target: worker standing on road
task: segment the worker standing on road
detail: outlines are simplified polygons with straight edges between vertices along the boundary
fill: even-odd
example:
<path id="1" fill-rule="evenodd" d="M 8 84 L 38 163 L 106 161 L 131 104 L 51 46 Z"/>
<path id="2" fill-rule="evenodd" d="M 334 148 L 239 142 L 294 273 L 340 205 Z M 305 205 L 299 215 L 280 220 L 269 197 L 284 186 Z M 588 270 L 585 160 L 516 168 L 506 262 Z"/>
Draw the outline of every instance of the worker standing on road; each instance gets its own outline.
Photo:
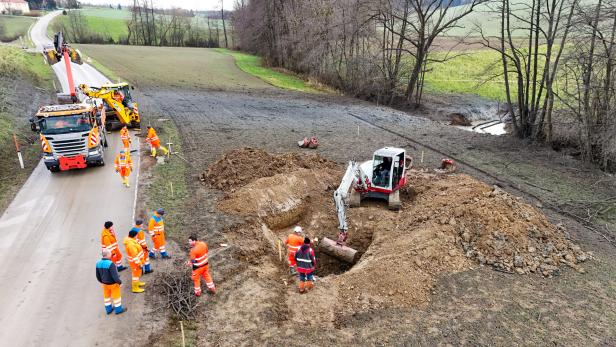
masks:
<path id="1" fill-rule="evenodd" d="M 156 257 L 156 252 L 160 252 L 162 258 L 170 258 L 166 251 L 165 244 L 166 244 L 165 237 L 164 226 L 164 222 L 163 217 L 165 213 L 164 209 L 160 208 L 150 217 L 148 226 L 148 230 L 153 242 L 153 250 L 149 252 L 149 257 L 155 259 Z"/>
<path id="2" fill-rule="evenodd" d="M 130 145 L 132 141 L 127 127 L 123 126 L 120 131 L 121 140 L 123 145 L 123 147 L 126 153 L 130 153 Z"/>
<path id="3" fill-rule="evenodd" d="M 197 297 L 201 296 L 201 287 L 200 282 L 202 276 L 206 282 L 207 290 L 213 294 L 216 293 L 215 285 L 209 272 L 208 251 L 208 245 L 206 242 L 200 241 L 194 236 L 189 236 L 190 255 L 190 259 L 186 264 L 192 266 L 192 277 L 194 284 L 194 290 Z"/>
<path id="4" fill-rule="evenodd" d="M 124 238 L 123 243 L 125 247 L 127 257 L 131 268 L 132 276 L 132 293 L 140 293 L 145 291 L 141 286 L 145 286 L 145 283 L 140 281 L 140 278 L 142 274 L 142 267 L 144 263 L 144 254 L 143 250 L 141 246 L 136 239 L 138 232 L 132 229 L 129 232 L 128 236 Z"/>
<path id="5" fill-rule="evenodd" d="M 300 248 L 295 255 L 295 259 L 297 263 L 297 270 L 299 273 L 299 292 L 304 293 L 312 289 L 314 281 L 314 271 L 316 267 L 316 259 L 312 248 L 310 239 L 306 237 L 303 242 L 303 244 Z"/>
<path id="6" fill-rule="evenodd" d="M 149 252 L 147 246 L 145 235 L 145 231 L 143 229 L 143 221 L 144 220 L 140 219 L 135 220 L 135 226 L 131 230 L 137 232 L 136 240 L 141 246 L 144 253 L 144 258 L 143 273 L 146 274 L 154 272 L 151 268 L 149 257 Z"/>
<path id="7" fill-rule="evenodd" d="M 111 314 L 114 310 L 115 306 L 115 313 L 120 314 L 126 311 L 127 309 L 122 307 L 121 298 L 121 292 L 120 285 L 122 284 L 115 264 L 110 260 L 111 252 L 107 249 L 102 249 L 102 259 L 97 262 L 96 267 L 96 276 L 98 281 L 102 284 L 106 313 Z"/>
<path id="8" fill-rule="evenodd" d="M 125 150 L 121 150 L 119 154 L 115 157 L 115 171 L 122 177 L 122 182 L 128 189 L 129 185 L 129 176 L 132 170 L 132 160 L 129 154 Z"/>
<path id="9" fill-rule="evenodd" d="M 299 226 L 295 226 L 293 234 L 288 235 L 284 242 L 287 246 L 288 250 L 288 261 L 290 269 L 290 274 L 293 275 L 297 274 L 296 267 L 295 255 L 302 245 L 304 240 L 303 236 L 301 236 L 303 229 Z"/>
<path id="10" fill-rule="evenodd" d="M 126 269 L 122 264 L 122 258 L 117 241 L 115 232 L 113 228 L 113 222 L 109 221 L 105 222 L 103 231 L 101 233 L 101 244 L 102 248 L 110 251 L 111 257 L 110 259 L 113 261 L 118 271 L 122 271 Z"/>
<path id="11" fill-rule="evenodd" d="M 146 139 L 146 142 L 150 144 L 151 154 L 152 157 L 156 157 L 157 151 L 157 149 L 161 149 L 166 156 L 168 153 L 168 151 L 165 147 L 160 145 L 160 140 L 157 135 L 155 130 L 151 126 L 147 126 L 147 131 L 148 131 Z"/>

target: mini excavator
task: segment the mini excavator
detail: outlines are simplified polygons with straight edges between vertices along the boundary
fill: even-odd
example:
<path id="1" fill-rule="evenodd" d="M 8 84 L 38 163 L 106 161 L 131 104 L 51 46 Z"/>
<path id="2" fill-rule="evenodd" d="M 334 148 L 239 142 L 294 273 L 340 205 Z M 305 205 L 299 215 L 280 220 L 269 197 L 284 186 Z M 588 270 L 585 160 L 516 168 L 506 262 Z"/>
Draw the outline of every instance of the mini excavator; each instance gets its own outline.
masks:
<path id="1" fill-rule="evenodd" d="M 320 247 L 325 253 L 352 264 L 356 262 L 357 251 L 345 245 L 348 237 L 348 226 L 346 214 L 346 207 L 359 207 L 362 199 L 369 198 L 386 200 L 390 209 L 397 210 L 401 209 L 400 190 L 407 182 L 406 172 L 412 165 L 412 158 L 406 156 L 406 152 L 403 148 L 385 147 L 374 152 L 372 159 L 361 163 L 350 161 L 338 188 L 334 193 L 334 198 L 339 224 L 339 231 L 338 240 L 334 241 L 325 237 L 321 240 Z"/>

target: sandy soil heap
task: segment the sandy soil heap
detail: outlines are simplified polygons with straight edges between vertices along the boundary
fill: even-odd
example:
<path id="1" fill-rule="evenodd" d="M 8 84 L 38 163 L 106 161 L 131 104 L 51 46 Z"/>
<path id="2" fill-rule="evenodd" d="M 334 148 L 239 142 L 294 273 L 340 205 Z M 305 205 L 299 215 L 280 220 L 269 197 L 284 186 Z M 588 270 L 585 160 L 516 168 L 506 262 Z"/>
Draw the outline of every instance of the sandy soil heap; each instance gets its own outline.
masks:
<path id="1" fill-rule="evenodd" d="M 350 229 L 349 245 L 363 254 L 358 263 L 346 272 L 334 271 L 340 263 L 324 254 L 318 254 L 319 264 L 317 275 L 337 274 L 322 278 L 322 290 L 313 295 L 338 296 L 340 304 L 337 309 L 347 314 L 376 308 L 412 306 L 427 302 L 436 280 L 444 274 L 470 270 L 477 264 L 491 266 L 500 271 L 522 274 L 537 272 L 545 276 L 557 275 L 564 264 L 583 272 L 578 264 L 591 257 L 568 239 L 563 228 L 552 225 L 541 212 L 521 199 L 462 174 L 440 174 L 413 169 L 409 174 L 409 184 L 402 192 L 403 209 L 399 212 L 389 211 L 384 202 L 362 201 L 362 207 L 347 210 Z M 243 149 L 231 152 L 215 163 L 204 174 L 205 183 L 215 187 L 234 187 L 218 205 L 221 210 L 249 217 L 249 225 L 240 226 L 263 234 L 263 253 L 277 260 L 276 241 L 287 236 L 295 222 L 301 224 L 311 237 L 337 237 L 337 221 L 332 196 L 343 171 L 321 157 L 296 154 L 271 155 L 259 150 Z M 285 270 L 286 264 L 274 262 L 272 266 Z"/>
<path id="2" fill-rule="evenodd" d="M 320 169 L 333 168 L 336 164 L 316 154 L 309 154 L 305 155 L 297 153 L 274 154 L 270 154 L 260 149 L 248 148 L 237 149 L 227 153 L 209 167 L 201 176 L 201 180 L 210 187 L 220 189 L 224 189 L 241 186 L 256 179 L 260 178 L 273 176 L 282 173 L 287 173 L 299 168 Z"/>

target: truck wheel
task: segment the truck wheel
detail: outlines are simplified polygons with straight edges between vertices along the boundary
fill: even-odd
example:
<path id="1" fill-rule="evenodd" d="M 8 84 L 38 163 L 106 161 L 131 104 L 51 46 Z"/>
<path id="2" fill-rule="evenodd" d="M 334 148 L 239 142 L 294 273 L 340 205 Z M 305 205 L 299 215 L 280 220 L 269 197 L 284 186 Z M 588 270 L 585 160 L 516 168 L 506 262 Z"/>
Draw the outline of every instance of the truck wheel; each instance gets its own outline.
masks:
<path id="1" fill-rule="evenodd" d="M 48 167 L 48 170 L 53 173 L 59 172 L 60 170 L 59 166 L 50 166 L 52 167 Z"/>
<path id="2" fill-rule="evenodd" d="M 100 162 L 99 160 L 99 165 L 97 166 L 104 166 L 105 164 L 104 158 L 101 158 Z"/>

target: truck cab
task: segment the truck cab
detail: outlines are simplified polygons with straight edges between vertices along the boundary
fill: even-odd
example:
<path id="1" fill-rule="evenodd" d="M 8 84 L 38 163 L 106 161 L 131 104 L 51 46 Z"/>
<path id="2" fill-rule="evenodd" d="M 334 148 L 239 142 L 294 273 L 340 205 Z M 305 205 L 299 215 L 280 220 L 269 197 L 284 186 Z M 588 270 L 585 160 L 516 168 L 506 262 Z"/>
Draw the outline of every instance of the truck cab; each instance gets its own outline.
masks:
<path id="1" fill-rule="evenodd" d="M 93 102 L 86 102 L 77 104 L 55 105 L 42 106 L 31 119 L 32 130 L 39 133 L 43 154 L 43 160 L 48 170 L 53 172 L 104 165 L 103 151 L 107 144 L 106 134 L 102 126 L 104 120 Z"/>

